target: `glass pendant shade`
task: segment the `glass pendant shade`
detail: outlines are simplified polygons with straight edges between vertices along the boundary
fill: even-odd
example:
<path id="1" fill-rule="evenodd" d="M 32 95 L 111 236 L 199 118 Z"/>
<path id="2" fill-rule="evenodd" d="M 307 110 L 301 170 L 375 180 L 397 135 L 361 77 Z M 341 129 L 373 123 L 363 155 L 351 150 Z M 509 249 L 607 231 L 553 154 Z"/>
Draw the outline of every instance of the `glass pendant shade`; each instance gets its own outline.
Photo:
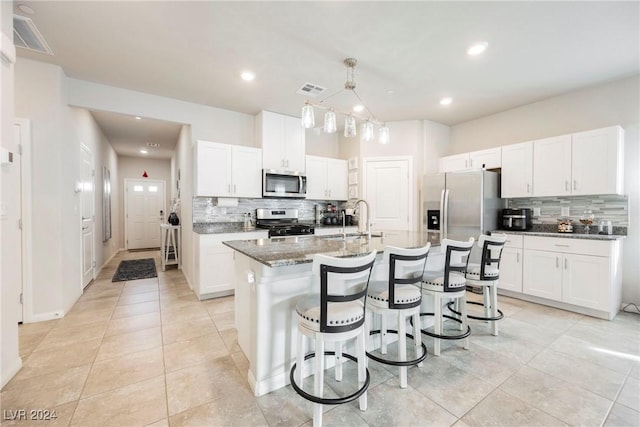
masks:
<path id="1" fill-rule="evenodd" d="M 367 121 L 362 126 L 362 140 L 368 142 L 373 140 L 374 138 L 374 132 L 373 125 L 371 122 Z"/>
<path id="2" fill-rule="evenodd" d="M 312 128 L 315 126 L 315 121 L 313 108 L 310 104 L 305 104 L 302 108 L 302 126 L 307 129 Z"/>
<path id="3" fill-rule="evenodd" d="M 325 113 L 324 120 L 324 124 L 323 129 L 325 133 L 335 133 L 337 130 L 336 115 L 334 111 L 330 110 Z"/>
<path id="4" fill-rule="evenodd" d="M 356 122 L 354 117 L 350 115 L 348 116 L 347 116 L 345 120 L 344 135 L 346 137 L 355 137 L 356 135 Z"/>
<path id="5" fill-rule="evenodd" d="M 379 130 L 379 143 L 382 144 L 389 144 L 390 140 L 389 132 L 389 128 L 385 125 L 382 125 Z"/>

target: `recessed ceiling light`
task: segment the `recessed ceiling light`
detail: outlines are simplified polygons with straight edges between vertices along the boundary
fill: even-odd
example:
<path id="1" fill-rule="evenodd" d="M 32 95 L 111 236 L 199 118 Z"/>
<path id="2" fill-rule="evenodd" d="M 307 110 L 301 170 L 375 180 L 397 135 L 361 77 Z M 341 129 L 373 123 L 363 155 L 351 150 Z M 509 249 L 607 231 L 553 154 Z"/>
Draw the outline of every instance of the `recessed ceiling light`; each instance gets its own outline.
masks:
<path id="1" fill-rule="evenodd" d="M 136 120 L 140 120 L 143 119 L 139 116 L 136 116 L 135 118 Z"/>
<path id="2" fill-rule="evenodd" d="M 474 56 L 478 55 L 482 53 L 486 50 L 488 46 L 488 42 L 479 42 L 472 45 L 468 48 L 467 53 L 469 55 Z"/>
<path id="3" fill-rule="evenodd" d="M 443 105 L 450 105 L 452 102 L 452 98 L 450 97 L 445 97 L 440 100 L 440 104 Z"/>
<path id="4" fill-rule="evenodd" d="M 353 106 L 353 111 L 358 112 L 360 112 L 364 110 L 364 106 L 360 104 Z"/>
<path id="5" fill-rule="evenodd" d="M 243 71 L 241 74 L 241 78 L 246 81 L 250 81 L 254 80 L 256 76 L 254 72 L 248 71 Z"/>
<path id="6" fill-rule="evenodd" d="M 142 154 L 147 154 L 148 152 L 149 151 L 145 149 L 141 149 L 140 152 Z"/>
<path id="7" fill-rule="evenodd" d="M 19 10 L 26 14 L 30 15 L 34 15 L 35 14 L 35 10 L 29 6 L 24 4 L 20 4 L 17 6 Z"/>

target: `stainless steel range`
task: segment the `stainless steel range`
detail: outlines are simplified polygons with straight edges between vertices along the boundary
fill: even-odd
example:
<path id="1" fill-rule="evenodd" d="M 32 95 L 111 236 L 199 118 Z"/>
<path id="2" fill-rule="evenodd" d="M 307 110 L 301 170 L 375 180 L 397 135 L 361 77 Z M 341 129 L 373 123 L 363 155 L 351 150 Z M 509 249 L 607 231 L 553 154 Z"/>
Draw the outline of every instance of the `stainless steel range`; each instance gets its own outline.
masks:
<path id="1" fill-rule="evenodd" d="M 269 237 L 278 236 L 288 236 L 311 235 L 315 234 L 313 225 L 307 224 L 302 224 L 298 222 L 299 216 L 298 209 L 268 209 L 260 208 L 256 210 L 256 227 L 267 229 L 269 230 Z"/>

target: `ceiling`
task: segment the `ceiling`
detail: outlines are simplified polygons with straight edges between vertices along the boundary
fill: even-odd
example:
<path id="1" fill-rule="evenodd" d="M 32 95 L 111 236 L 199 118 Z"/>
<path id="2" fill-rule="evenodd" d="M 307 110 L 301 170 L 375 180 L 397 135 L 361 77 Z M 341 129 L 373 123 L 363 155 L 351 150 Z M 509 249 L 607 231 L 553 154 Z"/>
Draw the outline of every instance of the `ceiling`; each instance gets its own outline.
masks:
<path id="1" fill-rule="evenodd" d="M 358 93 L 379 121 L 422 119 L 453 125 L 599 83 L 640 73 L 640 2 L 480 2 L 364 2 L 360 1 L 282 2 L 140 1 L 118 2 L 82 1 L 15 1 L 35 9 L 32 19 L 56 55 L 50 56 L 18 49 L 19 56 L 57 64 L 71 77 L 251 114 L 267 110 L 298 116 L 305 97 L 295 93 L 307 81 L 327 88 L 327 95 L 342 89 L 347 76 L 342 60 L 347 57 L 357 57 L 356 80 Z M 95 116 L 109 137 L 127 138 L 114 132 L 120 127 L 115 117 L 100 113 Z M 347 93 L 331 98 L 330 104 L 340 110 L 349 110 L 356 100 Z M 488 41 L 487 52 L 477 57 L 467 56 L 466 49 L 475 41 Z M 239 78 L 240 71 L 248 69 L 256 72 L 256 80 L 247 83 Z M 452 105 L 442 107 L 438 101 L 445 96 L 453 97 Z"/>

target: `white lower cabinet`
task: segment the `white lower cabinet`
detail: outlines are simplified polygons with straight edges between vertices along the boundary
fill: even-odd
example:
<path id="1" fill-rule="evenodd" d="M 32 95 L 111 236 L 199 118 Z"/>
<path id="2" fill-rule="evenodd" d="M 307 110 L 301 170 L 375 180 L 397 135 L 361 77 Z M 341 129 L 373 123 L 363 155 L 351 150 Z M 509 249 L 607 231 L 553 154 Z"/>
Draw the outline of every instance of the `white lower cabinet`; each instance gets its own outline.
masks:
<path id="1" fill-rule="evenodd" d="M 337 235 L 342 233 L 342 227 L 317 227 L 314 229 L 314 233 L 316 236 Z M 346 226 L 345 229 L 346 234 L 352 234 L 358 232 L 358 226 Z"/>
<path id="2" fill-rule="evenodd" d="M 523 263 L 523 248 L 522 250 L 523 238 L 519 235 L 507 235 L 507 240 L 502 252 L 500 264 L 500 272 L 498 284 L 498 289 L 501 290 L 503 289 L 521 293 L 522 291 Z"/>
<path id="3" fill-rule="evenodd" d="M 202 234 L 194 233 L 194 257 L 195 263 L 193 288 L 199 300 L 234 294 L 235 289 L 234 251 L 221 243 L 225 241 L 236 240 L 268 239 L 268 231 L 262 231 L 235 233 L 211 234 Z"/>
<path id="4" fill-rule="evenodd" d="M 562 303 L 563 308 L 610 319 L 619 311 L 621 303 L 621 240 L 606 241 L 540 237 L 536 236 L 524 236 L 524 249 L 522 294 Z M 503 275 L 501 266 L 501 280 Z"/>

